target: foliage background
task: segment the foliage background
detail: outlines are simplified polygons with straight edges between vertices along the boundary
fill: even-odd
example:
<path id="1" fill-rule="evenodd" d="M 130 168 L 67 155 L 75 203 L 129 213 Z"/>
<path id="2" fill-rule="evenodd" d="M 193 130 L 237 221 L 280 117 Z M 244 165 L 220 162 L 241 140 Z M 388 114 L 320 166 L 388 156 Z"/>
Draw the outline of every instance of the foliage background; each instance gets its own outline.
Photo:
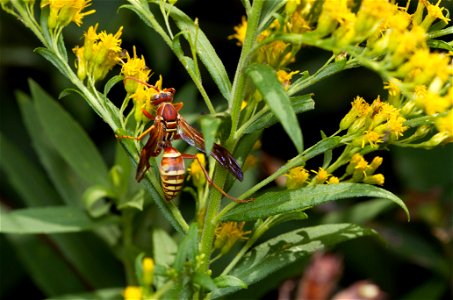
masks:
<path id="1" fill-rule="evenodd" d="M 344 275 L 340 282 L 343 287 L 361 279 L 372 279 L 393 299 L 448 299 L 452 296 L 453 234 L 452 224 L 453 182 L 453 144 L 432 150 L 391 149 L 393 151 L 378 153 L 385 158 L 382 172 L 386 177 L 385 188 L 402 197 L 411 212 L 411 222 L 407 223 L 399 208 L 394 205 L 365 225 L 378 230 L 384 241 L 368 238 L 363 238 L 345 243 L 335 249 L 344 259 Z M 0 16 L 0 132 L 16 144 L 32 160 L 38 160 L 31 147 L 30 140 L 22 123 L 14 92 L 20 90 L 28 93 L 28 78 L 32 78 L 55 98 L 70 84 L 46 61 L 32 50 L 40 44 L 29 31 L 10 16 L 2 12 Z M 98 13 L 87 17 L 84 25 L 80 28 L 73 25 L 64 30 L 67 45 L 79 44 L 82 33 L 90 23 L 100 22 L 101 28 L 114 33 L 122 24 L 125 28 L 123 38 L 123 48 L 131 49 L 134 44 L 145 56 L 155 75 L 163 74 L 165 79 L 164 86 L 176 87 L 178 101 L 185 101 L 184 115 L 208 113 L 186 73 L 157 35 L 146 27 L 132 12 L 125 10 L 115 11 L 122 1 L 104 0 L 94 1 L 93 7 Z M 362 68 L 344 71 L 314 86 L 316 109 L 303 114 L 299 119 L 303 132 L 305 145 L 311 145 L 319 139 L 319 129 L 329 133 L 336 130 L 341 119 L 350 108 L 349 102 L 358 94 L 370 100 L 384 92 L 380 78 L 370 71 Z M 239 23 L 244 11 L 240 1 L 178 1 L 178 6 L 190 16 L 199 18 L 201 26 L 215 48 L 232 79 L 241 49 L 226 37 L 233 33 L 233 26 Z M 37 288 L 27 266 L 4 236 L 0 236 L 0 299 L 32 299 L 43 298 L 42 292 Z M 85 102 L 72 94 L 60 101 L 88 132 L 109 165 L 113 162 L 115 138 L 109 127 L 96 117 Z M 294 156 L 296 152 L 280 125 L 275 125 L 264 132 L 261 151 L 284 161 Z M 305 261 L 299 266 L 282 270 L 270 278 L 271 282 L 259 283 L 260 287 L 269 285 L 269 290 L 259 288 L 259 292 L 251 286 L 241 296 L 252 297 L 247 291 L 254 291 L 254 298 L 271 297 L 276 299 L 276 289 L 288 275 L 301 276 Z M 304 225 L 338 221 L 353 221 L 349 215 L 340 212 L 348 212 L 348 202 L 332 206 L 324 206 L 304 221 Z M 24 205 L 0 168 L 0 205 L 12 208 L 20 208 Z M 318 49 L 308 48 L 301 51 L 301 65 L 293 68 L 312 71 L 317 69 L 329 55 Z M 106 287 L 112 284 L 124 285 L 122 276 L 113 276 L 105 280 Z M 209 95 L 217 93 L 215 87 L 206 85 Z M 445 1 L 444 5 L 453 12 L 453 1 Z M 71 240 L 76 243 L 84 234 L 74 234 Z M 298 228 L 300 223 L 286 223 L 282 226 Z M 181 203 L 190 211 L 191 200 Z M 282 228 L 278 227 L 266 235 L 277 234 Z M 123 96 L 123 91 L 118 91 L 117 105 Z M 53 243 L 44 236 L 38 236 L 47 243 Z M 84 236 L 83 241 L 90 240 L 93 236 Z M 119 269 L 113 261 L 112 269 Z M 103 257 L 107 262 L 113 258 Z"/>

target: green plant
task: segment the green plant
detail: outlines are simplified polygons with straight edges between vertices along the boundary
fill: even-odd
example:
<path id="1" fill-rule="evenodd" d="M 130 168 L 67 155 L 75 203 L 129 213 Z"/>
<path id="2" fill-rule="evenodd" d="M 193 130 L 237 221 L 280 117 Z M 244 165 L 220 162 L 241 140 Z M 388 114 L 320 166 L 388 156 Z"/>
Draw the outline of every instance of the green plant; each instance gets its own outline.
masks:
<path id="1" fill-rule="evenodd" d="M 41 172 L 2 135 L 4 157 L 1 164 L 29 208 L 7 212 L 2 208 L 2 232 L 12 234 L 88 232 L 97 235 L 96 243 L 103 246 L 95 256 L 104 258 L 93 266 L 88 255 L 77 261 L 70 245 L 75 242 L 60 235 L 50 235 L 51 240 L 69 250 L 64 254 L 73 259 L 79 271 L 88 274 L 92 268 L 100 271 L 89 275 L 94 288 L 103 288 L 113 283 L 118 287 L 79 297 L 115 297 L 122 293 L 121 283 L 102 265 L 113 264 L 115 255 L 123 264 L 126 276 L 125 298 L 218 298 L 244 288 L 313 253 L 349 239 L 376 234 L 373 230 L 349 223 L 327 224 L 300 228 L 263 240 L 269 230 L 284 222 L 307 219 L 310 208 L 327 202 L 360 197 L 369 197 L 393 201 L 410 215 L 400 197 L 375 185 L 383 185 L 385 176 L 376 172 L 383 159 L 377 156 L 368 162 L 363 156 L 391 146 L 419 148 L 432 148 L 452 141 L 452 117 L 451 55 L 431 50 L 435 48 L 452 50 L 452 44 L 435 39 L 453 33 L 443 8 L 421 0 L 413 13 L 386 1 L 363 1 L 356 3 L 345 1 L 242 1 L 247 15 L 233 36 L 242 47 L 234 79 L 230 81 L 224 66 L 196 19 L 192 20 L 171 1 L 147 1 L 131 0 L 120 8 L 131 10 L 158 34 L 184 67 L 204 101 L 210 114 L 199 118 L 208 154 L 216 139 L 229 150 L 241 165 L 245 165 L 264 129 L 280 122 L 299 153 L 262 181 L 250 184 L 238 198 L 254 200 L 247 203 L 231 202 L 204 180 L 194 162 L 190 168 L 194 186 L 187 189 L 196 201 L 194 216 L 189 221 L 174 201 L 165 201 L 161 190 L 157 159 L 150 158 L 151 167 L 144 178 L 145 184 L 138 184 L 131 176 L 143 145 L 137 141 L 120 139 L 113 166 L 109 169 L 94 145 L 77 123 L 36 84 L 30 81 L 31 97 L 21 93 L 17 95 L 24 121 L 38 156 L 52 184 L 42 178 Z M 90 1 L 59 2 L 42 0 L 39 14 L 35 12 L 35 1 L 2 1 L 2 8 L 20 19 L 38 38 L 43 46 L 35 50 L 54 65 L 75 87 L 62 92 L 60 98 L 70 93 L 79 94 L 112 130 L 112 135 L 138 136 L 148 127 L 146 113 L 154 113 L 150 100 L 162 87 L 162 78 L 151 89 L 145 85 L 151 75 L 142 56 L 123 54 L 121 46 L 122 27 L 114 34 L 98 31 L 98 25 L 90 26 L 84 36 L 84 45 L 72 48 L 76 58 L 76 69 L 71 68 L 62 30 L 72 22 L 80 24 L 83 17 L 94 12 L 84 12 Z M 352 103 L 352 108 L 340 122 L 338 131 L 329 136 L 322 132 L 319 142 L 306 148 L 296 115 L 314 109 L 313 94 L 301 94 L 319 81 L 345 70 L 364 66 L 376 72 L 386 84 L 388 94 L 369 103 L 359 96 Z M 333 54 L 313 75 L 306 71 L 291 71 L 301 47 L 319 47 Z M 46 281 L 40 285 L 49 297 L 84 289 L 83 282 L 68 270 L 67 288 L 57 289 Z M 227 190 L 234 184 L 227 172 L 211 159 L 209 171 L 216 185 Z M 215 106 L 202 80 L 202 65 L 224 99 L 223 109 Z M 145 219 L 149 213 L 155 216 L 158 212 L 163 214 L 176 233 L 176 237 Z M 124 81 L 126 91 L 123 103 L 118 107 L 109 99 L 111 88 Z M 7 235 L 16 244 L 39 244 L 34 236 Z M 231 253 L 235 256 L 228 261 L 221 272 L 212 272 L 213 265 Z M 305 169 L 307 162 L 318 156 L 323 156 L 323 163 L 314 171 Z M 268 185 L 284 174 L 287 179 L 286 188 L 271 189 Z M 117 63 L 122 65 L 122 74 L 111 76 L 100 90 L 100 85 Z M 61 262 L 55 257 L 48 263 L 57 268 Z"/>

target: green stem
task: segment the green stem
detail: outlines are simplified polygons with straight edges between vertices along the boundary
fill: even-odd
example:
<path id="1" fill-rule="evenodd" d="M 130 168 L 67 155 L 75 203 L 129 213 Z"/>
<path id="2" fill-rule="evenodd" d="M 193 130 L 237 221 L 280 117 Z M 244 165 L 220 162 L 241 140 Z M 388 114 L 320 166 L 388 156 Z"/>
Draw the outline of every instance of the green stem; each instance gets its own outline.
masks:
<path id="1" fill-rule="evenodd" d="M 207 272 L 209 268 L 209 263 L 213 245 L 216 226 L 217 228 L 216 216 L 220 208 L 222 194 L 216 190 L 212 190 L 208 204 L 205 217 L 205 221 L 203 225 L 200 242 L 200 254 L 203 259 L 200 265 L 200 272 Z M 216 173 L 214 177 L 214 181 L 221 189 L 226 181 L 227 171 L 223 168 L 217 168 Z"/>
<path id="2" fill-rule="evenodd" d="M 232 123 L 230 135 L 230 139 L 233 139 L 239 125 L 240 109 L 244 94 L 244 90 L 246 79 L 245 72 L 244 72 L 247 66 L 250 62 L 250 54 L 256 38 L 259 21 L 264 0 L 255 0 L 252 5 L 247 24 L 247 30 L 241 53 L 235 75 L 232 87 L 232 98 L 230 104 Z"/>

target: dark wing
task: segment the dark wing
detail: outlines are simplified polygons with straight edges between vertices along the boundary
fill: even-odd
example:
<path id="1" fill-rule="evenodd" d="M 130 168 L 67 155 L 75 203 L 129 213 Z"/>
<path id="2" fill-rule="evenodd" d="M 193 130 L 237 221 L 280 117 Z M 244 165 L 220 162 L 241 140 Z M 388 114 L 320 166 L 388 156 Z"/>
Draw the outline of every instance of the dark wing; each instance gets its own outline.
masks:
<path id="1" fill-rule="evenodd" d="M 149 159 L 151 157 L 155 157 L 159 155 L 162 149 L 163 139 L 165 135 L 164 127 L 162 123 L 158 121 L 153 124 L 149 133 L 149 138 L 147 142 L 141 151 L 140 155 L 140 159 L 137 168 L 136 175 L 136 179 L 139 183 L 142 180 L 146 172 L 150 168 Z"/>
<path id="2" fill-rule="evenodd" d="M 241 181 L 243 180 L 243 174 L 241 169 L 237 162 L 228 150 L 221 146 L 215 143 L 211 152 L 211 156 L 223 167 L 225 168 L 237 178 Z M 190 125 L 180 116 L 178 133 L 182 139 L 192 146 L 194 146 L 199 150 L 205 153 L 205 144 L 202 133 L 201 133 Z"/>

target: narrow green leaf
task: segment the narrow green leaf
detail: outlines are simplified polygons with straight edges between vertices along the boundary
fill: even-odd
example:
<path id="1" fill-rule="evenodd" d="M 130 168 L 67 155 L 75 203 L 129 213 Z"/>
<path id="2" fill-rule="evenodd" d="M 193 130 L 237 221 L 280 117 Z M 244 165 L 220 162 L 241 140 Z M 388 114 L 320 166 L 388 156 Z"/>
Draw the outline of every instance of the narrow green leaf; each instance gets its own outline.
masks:
<path id="1" fill-rule="evenodd" d="M 124 78 L 124 76 L 120 75 L 116 75 L 114 76 L 108 80 L 104 87 L 104 90 L 103 95 L 106 96 L 110 91 L 117 83 L 122 81 Z"/>
<path id="2" fill-rule="evenodd" d="M 6 235 L 7 239 L 13 244 L 16 250 L 16 254 L 27 271 L 27 275 L 42 292 L 49 297 L 78 292 L 85 289 L 85 284 L 82 278 L 76 274 L 72 268 L 48 239 L 42 237 L 31 235 Z"/>
<path id="3" fill-rule="evenodd" d="M 280 235 L 261 244 L 255 247 L 245 255 L 232 272 L 231 275 L 241 279 L 248 285 L 257 282 L 270 275 L 274 272 L 299 260 L 317 251 L 322 250 L 348 240 L 364 236 L 376 234 L 373 230 L 362 228 L 353 224 L 329 224 L 299 229 Z M 219 298 L 240 289 L 239 287 L 231 287 L 214 291 L 213 298 Z"/>
<path id="4" fill-rule="evenodd" d="M 244 281 L 237 277 L 230 275 L 222 275 L 214 279 L 215 284 L 220 288 L 231 287 L 239 287 L 244 289 L 248 287 L 246 283 Z"/>
<path id="5" fill-rule="evenodd" d="M 341 137 L 335 136 L 334 136 L 323 139 L 313 146 L 309 148 L 307 148 L 304 154 L 305 161 L 306 160 L 308 160 L 316 156 L 324 153 L 337 147 L 341 144 Z"/>
<path id="6" fill-rule="evenodd" d="M 199 58 L 201 60 L 219 89 L 224 98 L 229 101 L 231 98 L 231 83 L 225 68 L 221 60 L 218 56 L 209 40 L 201 29 L 189 17 L 176 7 L 171 5 L 166 5 L 170 10 L 170 15 L 174 20 L 176 24 L 186 37 L 192 39 L 192 44 L 194 44 Z"/>
<path id="7" fill-rule="evenodd" d="M 449 51 L 453 51 L 453 46 L 446 42 L 441 40 L 431 39 L 427 41 L 427 43 L 430 48 L 441 49 Z"/>
<path id="8" fill-rule="evenodd" d="M 295 113 L 292 107 L 288 96 L 277 78 L 274 70 L 269 65 L 252 64 L 247 68 L 246 72 L 267 103 L 274 114 L 281 123 L 286 132 L 294 144 L 299 154 L 303 149 L 302 133 Z"/>
<path id="9" fill-rule="evenodd" d="M 46 179 L 46 176 L 43 171 L 28 158 L 22 151 L 8 140 L 4 135 L 0 133 L 1 147 L 1 151 L 0 166 L 7 176 L 9 182 L 14 188 L 27 206 L 39 206 L 59 204 L 61 201 L 58 195 Z"/>
<path id="10" fill-rule="evenodd" d="M 43 90 L 35 83 L 31 80 L 30 86 L 37 113 L 43 127 L 54 147 L 65 160 L 80 177 L 90 184 L 98 184 L 104 186 L 110 186 L 107 168 L 100 154 L 86 133 L 74 119 Z"/>
<path id="11" fill-rule="evenodd" d="M 194 283 L 210 291 L 217 289 L 217 287 L 214 281 L 210 276 L 205 273 L 195 272 L 193 275 L 192 279 Z"/>
<path id="12" fill-rule="evenodd" d="M 372 200 L 359 203 L 356 204 L 350 208 L 342 211 L 335 211 L 329 214 L 323 219 L 323 223 L 331 223 L 350 222 L 356 224 L 363 224 L 371 220 L 381 213 L 387 210 L 392 206 L 392 202 L 390 202 L 386 199 L 372 199 Z"/>
<path id="13" fill-rule="evenodd" d="M 124 278 L 123 267 L 117 256 L 115 256 L 111 249 L 98 235 L 91 232 L 80 232 L 82 233 L 60 234 L 53 234 L 48 236 L 58 253 L 58 256 L 62 256 L 66 259 L 68 264 L 72 266 L 72 269 L 75 274 L 83 274 L 83 279 L 85 283 L 94 289 L 113 286 L 122 286 Z"/>
<path id="14" fill-rule="evenodd" d="M 29 133 L 34 148 L 37 153 L 40 160 L 53 184 L 64 201 L 68 205 L 80 205 L 80 199 L 85 188 L 80 179 L 71 169 L 61 156 L 54 148 L 44 130 L 39 119 L 34 105 L 28 96 L 20 92 L 17 93 L 17 97 L 23 120 Z"/>
<path id="15" fill-rule="evenodd" d="M 64 300 L 85 299 L 108 300 L 120 300 L 124 299 L 122 294 L 124 290 L 123 286 L 120 288 L 110 288 L 102 289 L 91 292 L 86 293 L 68 294 L 60 296 L 52 297 L 48 298 L 48 300 Z"/>
<path id="16" fill-rule="evenodd" d="M 169 236 L 167 232 L 159 228 L 155 228 L 152 233 L 153 249 L 153 256 L 156 262 L 160 264 L 165 266 L 169 266 L 173 263 L 178 247 L 177 245 L 171 236 Z"/>
<path id="17" fill-rule="evenodd" d="M 178 271 L 183 271 L 184 264 L 187 260 L 191 262 L 195 263 L 195 256 L 197 252 L 198 228 L 196 223 L 192 223 L 189 228 L 188 232 L 179 245 L 178 251 L 175 258 L 174 265 L 174 269 Z"/>
<path id="18" fill-rule="evenodd" d="M 248 134 L 271 126 L 278 122 L 277 117 L 270 111 L 268 111 L 259 118 L 257 119 L 244 130 L 244 133 Z M 313 110 L 315 105 L 311 95 L 303 95 L 301 96 L 291 97 L 290 100 L 291 105 L 295 113 L 298 114 L 306 111 Z"/>
<path id="19" fill-rule="evenodd" d="M 406 213 L 409 219 L 409 213 L 403 201 L 392 193 L 383 189 L 371 185 L 355 183 L 341 183 L 337 184 L 308 186 L 293 190 L 286 190 L 275 192 L 268 192 L 258 197 L 252 202 L 239 205 L 235 207 L 223 216 L 222 220 L 242 221 L 255 220 L 278 214 L 287 213 L 298 210 L 302 210 L 325 202 L 343 199 L 359 197 L 377 197 L 386 199 L 392 201 L 400 206 Z"/>
<path id="20" fill-rule="evenodd" d="M 62 206 L 48 206 L 50 207 L 20 209 L 7 213 L 2 210 L 0 213 L 2 222 L 1 225 L 0 232 L 4 233 L 27 234 L 54 233 L 78 232 L 80 231 L 91 230 L 96 227 L 111 224 L 117 221 L 114 217 L 97 221 L 92 221 L 83 210 L 74 207 Z"/>
<path id="21" fill-rule="evenodd" d="M 205 150 L 207 155 L 209 155 L 210 154 L 216 138 L 217 134 L 217 132 L 221 123 L 221 120 L 217 118 L 210 116 L 206 116 L 201 119 L 200 123 L 205 142 Z"/>
<path id="22" fill-rule="evenodd" d="M 62 75 L 68 77 L 66 76 L 67 72 L 65 66 L 61 63 L 59 59 L 53 52 L 48 49 L 43 47 L 38 47 L 40 48 L 36 48 L 35 51 L 42 56 L 51 63 L 55 66 Z"/>
<path id="23" fill-rule="evenodd" d="M 135 208 L 141 211 L 143 210 L 143 208 L 145 200 L 145 192 L 142 188 L 129 197 L 123 197 L 119 203 L 118 202 L 118 207 L 119 209 L 130 208 Z"/>
<path id="24" fill-rule="evenodd" d="M 108 213 L 111 207 L 112 203 L 108 199 L 113 197 L 112 191 L 102 186 L 95 185 L 88 188 L 84 193 L 82 197 L 82 201 L 89 215 L 94 218 L 98 218 Z"/>

